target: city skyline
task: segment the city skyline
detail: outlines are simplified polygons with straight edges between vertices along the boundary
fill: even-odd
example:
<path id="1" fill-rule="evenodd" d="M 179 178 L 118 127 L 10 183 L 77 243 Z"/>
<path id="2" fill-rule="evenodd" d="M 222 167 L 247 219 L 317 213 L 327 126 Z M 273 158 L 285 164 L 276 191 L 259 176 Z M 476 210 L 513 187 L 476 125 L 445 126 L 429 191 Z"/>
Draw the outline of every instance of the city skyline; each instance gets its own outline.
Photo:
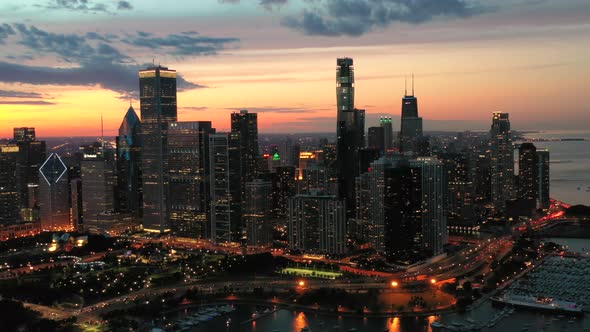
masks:
<path id="1" fill-rule="evenodd" d="M 429 11 L 423 8 L 410 8 L 407 16 L 393 15 L 383 22 L 368 19 L 346 31 L 344 18 L 334 16 L 325 0 L 316 3 L 324 30 L 314 30 L 303 22 L 313 5 L 297 1 L 263 1 L 264 7 L 256 1 L 209 1 L 155 9 L 155 1 L 98 1 L 48 2 L 16 7 L 10 0 L 1 4 L 6 16 L 0 30 L 0 38 L 5 46 L 0 64 L 4 74 L 0 81 L 0 137 L 9 137 L 13 127 L 36 126 L 39 137 L 100 135 L 100 114 L 104 117 L 105 135 L 114 137 L 130 99 L 138 109 L 136 72 L 153 62 L 175 68 L 180 75 L 178 97 L 179 121 L 211 120 L 214 127 L 226 132 L 230 127 L 229 114 L 243 108 L 260 114 L 260 131 L 265 133 L 334 131 L 333 58 L 354 57 L 357 74 L 356 107 L 367 110 L 367 127 L 378 125 L 380 116 L 400 117 L 399 97 L 404 92 L 404 78 L 414 73 L 421 114 L 425 121 L 425 130 L 487 130 L 489 113 L 497 111 L 510 113 L 514 128 L 524 130 L 543 129 L 580 130 L 588 120 L 583 91 L 590 66 L 580 50 L 588 41 L 590 27 L 585 22 L 590 5 L 581 0 L 559 1 L 513 1 L 488 4 L 456 1 L 457 7 L 446 8 L 442 5 Z M 535 25 L 541 17 L 544 23 L 543 27 Z M 395 120 L 392 127 L 397 131 L 400 124 Z M 280 8 L 270 3 L 285 3 Z"/>

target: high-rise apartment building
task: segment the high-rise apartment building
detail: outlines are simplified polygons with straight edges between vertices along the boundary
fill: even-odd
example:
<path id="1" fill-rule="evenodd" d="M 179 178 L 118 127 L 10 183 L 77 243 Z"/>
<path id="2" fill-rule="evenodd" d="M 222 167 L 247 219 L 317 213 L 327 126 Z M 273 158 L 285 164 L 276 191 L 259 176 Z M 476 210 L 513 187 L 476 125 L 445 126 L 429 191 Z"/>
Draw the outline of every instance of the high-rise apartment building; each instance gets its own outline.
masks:
<path id="1" fill-rule="evenodd" d="M 28 203 L 35 201 L 30 199 L 29 194 L 29 185 L 39 185 L 39 168 L 46 159 L 46 142 L 37 140 L 35 132 L 35 128 L 26 127 L 14 128 L 14 140 L 19 149 L 17 161 L 16 184 L 19 195 L 19 202 L 17 206 L 24 214 L 25 210 L 31 210 L 37 207 Z"/>
<path id="2" fill-rule="evenodd" d="M 235 112 L 231 114 L 231 132 L 235 134 L 239 134 L 241 151 L 241 161 L 242 175 L 244 183 L 252 181 L 258 177 L 259 169 L 258 165 L 259 161 L 258 127 L 257 117 L 257 113 L 251 113 L 246 110 L 242 110 L 239 112 Z"/>
<path id="3" fill-rule="evenodd" d="M 144 230 L 159 233 L 169 231 L 169 213 L 168 209 L 169 189 L 168 152 L 167 148 L 168 128 L 170 123 L 177 121 L 176 71 L 160 66 L 155 66 L 139 71 L 141 115 L 142 126 L 141 130 L 142 152 L 143 224 Z"/>
<path id="4" fill-rule="evenodd" d="M 289 198 L 289 220 L 287 233 L 289 241 L 290 248 L 313 253 L 342 254 L 346 252 L 346 222 L 344 201 L 338 199 L 334 196 L 325 195 L 319 192 L 314 192 L 310 195 L 299 195 Z"/>
<path id="5" fill-rule="evenodd" d="M 490 163 L 491 185 L 491 200 L 497 214 L 505 214 L 506 201 L 513 198 L 514 162 L 514 152 L 509 117 L 508 113 L 495 112 L 493 115 L 493 120 L 490 132 Z"/>
<path id="6" fill-rule="evenodd" d="M 209 218 L 210 191 L 209 136 L 215 133 L 210 121 L 194 121 L 192 122 L 174 122 L 169 125 L 168 136 L 169 169 L 170 175 L 170 221 L 171 231 L 178 236 L 193 238 L 201 238 L 206 237 Z"/>
<path id="7" fill-rule="evenodd" d="M 243 217 L 246 230 L 247 240 L 248 244 L 257 246 L 270 244 L 272 241 L 272 228 L 270 222 L 273 201 L 268 197 L 272 197 L 272 182 L 260 179 L 245 183 L 245 204 L 243 208 Z"/>
<path id="8" fill-rule="evenodd" d="M 536 147 L 531 143 L 522 143 L 519 148 L 518 181 L 518 198 L 535 202 L 536 207 L 539 194 L 539 178 L 538 174 L 539 170 L 539 162 Z"/>
<path id="9" fill-rule="evenodd" d="M 389 150 L 393 148 L 393 135 L 392 118 L 390 117 L 380 117 L 380 127 L 383 128 L 383 143 L 384 149 L 385 151 Z"/>
<path id="10" fill-rule="evenodd" d="M 538 207 L 544 209 L 548 209 L 550 206 L 550 153 L 548 149 L 537 150 L 538 166 L 538 183 L 539 187 L 538 191 L 539 201 Z"/>
<path id="11" fill-rule="evenodd" d="M 218 243 L 238 242 L 243 240 L 244 230 L 241 220 L 241 197 L 242 189 L 241 162 L 240 157 L 241 151 L 240 138 L 238 133 L 213 134 L 209 135 L 210 191 L 211 202 L 210 223 L 210 237 L 213 242 Z"/>
<path id="12" fill-rule="evenodd" d="M 107 155 L 101 147 L 96 153 L 85 153 L 81 165 L 82 202 L 84 230 L 93 233 L 102 233 L 104 230 L 99 221 L 99 215 L 101 214 L 114 212 L 115 202 L 116 174 L 115 176 L 115 162 L 112 157 L 112 153 Z"/>
<path id="13" fill-rule="evenodd" d="M 14 143 L 0 141 L 0 225 L 6 225 L 15 224 L 20 218 L 19 204 L 20 200 L 20 193 L 17 187 L 16 175 L 17 173 L 17 162 L 19 154 L 19 146 Z"/>

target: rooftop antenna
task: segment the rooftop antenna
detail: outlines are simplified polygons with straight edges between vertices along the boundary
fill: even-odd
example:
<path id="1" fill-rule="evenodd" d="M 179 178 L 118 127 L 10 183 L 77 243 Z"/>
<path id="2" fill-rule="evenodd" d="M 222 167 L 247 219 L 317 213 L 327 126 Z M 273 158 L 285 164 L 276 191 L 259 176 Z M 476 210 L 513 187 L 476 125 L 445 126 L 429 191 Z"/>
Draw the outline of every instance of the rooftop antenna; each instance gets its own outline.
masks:
<path id="1" fill-rule="evenodd" d="M 405 82 L 405 92 L 404 94 L 405 96 L 409 95 L 407 93 L 407 76 L 404 76 Z"/>
<path id="2" fill-rule="evenodd" d="M 414 73 L 412 73 L 412 96 L 414 96 Z"/>

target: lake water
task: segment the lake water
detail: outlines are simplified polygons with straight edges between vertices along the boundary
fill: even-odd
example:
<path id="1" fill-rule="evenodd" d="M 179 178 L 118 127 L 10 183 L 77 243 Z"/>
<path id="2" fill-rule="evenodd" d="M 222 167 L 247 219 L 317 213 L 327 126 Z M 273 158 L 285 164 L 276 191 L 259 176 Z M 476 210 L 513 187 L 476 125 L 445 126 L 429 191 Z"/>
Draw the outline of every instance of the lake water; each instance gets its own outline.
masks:
<path id="1" fill-rule="evenodd" d="M 578 204 L 590 205 L 590 132 L 584 131 L 546 131 L 538 133 L 533 133 L 525 135 L 528 138 L 541 138 L 545 139 L 560 138 L 582 138 L 586 140 L 582 141 L 564 141 L 542 142 L 533 142 L 537 149 L 549 148 L 551 161 L 550 168 L 550 196 L 557 199 L 573 205 Z"/>

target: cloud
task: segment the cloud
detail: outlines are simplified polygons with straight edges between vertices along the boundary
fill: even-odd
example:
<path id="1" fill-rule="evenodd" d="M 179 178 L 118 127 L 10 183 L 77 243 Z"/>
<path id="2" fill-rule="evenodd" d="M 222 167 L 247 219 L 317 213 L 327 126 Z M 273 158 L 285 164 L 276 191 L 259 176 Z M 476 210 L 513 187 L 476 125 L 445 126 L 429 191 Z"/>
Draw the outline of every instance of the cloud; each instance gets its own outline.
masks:
<path id="1" fill-rule="evenodd" d="M 34 105 L 41 106 L 56 105 L 56 103 L 42 100 L 20 100 L 14 101 L 0 100 L 0 105 Z"/>
<path id="2" fill-rule="evenodd" d="M 132 4 L 128 1 L 119 1 L 117 5 L 117 9 L 120 10 L 129 10 L 133 9 L 133 8 Z"/>
<path id="3" fill-rule="evenodd" d="M 43 95 L 39 93 L 33 92 L 11 91 L 13 90 L 0 90 L 0 98 L 43 98 Z"/>
<path id="4" fill-rule="evenodd" d="M 99 12 L 108 12 L 108 9 L 106 5 L 102 3 L 95 3 L 91 1 L 87 0 L 53 0 L 48 3 L 45 7 L 48 9 L 53 9 L 62 10 L 64 9 L 73 11 L 90 12 L 94 13 Z"/>
<path id="5" fill-rule="evenodd" d="M 322 109 L 309 109 L 305 108 L 287 107 L 283 107 L 268 106 L 264 107 L 236 107 L 224 108 L 224 109 L 233 111 L 248 110 L 249 112 L 262 113 L 297 114 L 311 113 L 315 113 Z"/>
<path id="6" fill-rule="evenodd" d="M 4 23 L 2 24 L 0 24 L 0 44 L 4 44 L 5 39 L 12 35 L 13 35 L 16 33 L 12 26 L 8 24 Z"/>
<path id="7" fill-rule="evenodd" d="M 271 11 L 275 9 L 277 9 L 288 3 L 288 0 L 259 0 L 259 5 L 269 11 Z M 218 0 L 219 3 L 224 4 L 231 4 L 235 5 L 240 3 L 240 0 Z M 308 1 L 309 3 L 309 0 L 305 0 Z"/>
<path id="8" fill-rule="evenodd" d="M 239 41 L 235 38 L 218 38 L 202 36 L 193 31 L 183 32 L 162 37 L 158 37 L 148 32 L 139 32 L 133 37 L 124 38 L 111 34 L 103 34 L 96 32 L 88 32 L 84 34 L 66 33 L 56 33 L 23 24 L 0 25 L 0 42 L 3 30 L 7 34 L 15 34 L 19 39 L 15 42 L 28 49 L 17 57 L 4 57 L 20 61 L 19 63 L 11 63 L 0 60 L 0 67 L 4 70 L 0 76 L 0 82 L 13 83 L 23 83 L 39 85 L 67 85 L 98 86 L 121 93 L 124 98 L 136 95 L 138 87 L 138 71 L 150 65 L 138 65 L 134 58 L 122 52 L 116 47 L 115 43 L 124 43 L 139 48 L 150 48 L 153 53 L 156 49 L 165 54 L 188 55 L 212 55 L 225 48 L 227 43 Z M 67 67 L 30 66 L 22 63 L 23 60 L 32 60 L 50 55 L 68 63 Z M 190 82 L 178 74 L 177 79 L 178 91 L 207 87 L 206 86 Z"/>
<path id="9" fill-rule="evenodd" d="M 238 42 L 239 38 L 225 37 L 211 37 L 203 36 L 196 32 L 192 31 L 183 32 L 160 37 L 148 32 L 139 31 L 136 35 L 130 36 L 121 41 L 135 47 L 146 48 L 154 50 L 159 49 L 166 49 L 171 52 L 166 52 L 177 56 L 214 55 L 221 50 L 226 49 L 227 45 Z"/>
<path id="10" fill-rule="evenodd" d="M 58 68 L 38 66 L 30 66 L 4 62 L 0 62 L 0 81 L 7 83 L 21 83 L 37 85 L 61 85 L 98 86 L 124 94 L 132 93 L 138 90 L 138 70 L 148 66 L 129 65 L 110 63 L 86 63 L 78 67 L 68 68 Z M 180 91 L 205 87 L 188 81 L 181 76 L 177 76 L 177 88 Z"/>
<path id="11" fill-rule="evenodd" d="M 322 0 L 309 1 L 310 7 L 306 8 L 298 15 L 285 17 L 282 21 L 283 25 L 302 32 L 307 35 L 338 36 L 359 36 L 378 28 L 385 28 L 395 22 L 403 22 L 417 24 L 430 21 L 437 17 L 466 17 L 485 12 L 485 8 L 470 0 Z"/>

